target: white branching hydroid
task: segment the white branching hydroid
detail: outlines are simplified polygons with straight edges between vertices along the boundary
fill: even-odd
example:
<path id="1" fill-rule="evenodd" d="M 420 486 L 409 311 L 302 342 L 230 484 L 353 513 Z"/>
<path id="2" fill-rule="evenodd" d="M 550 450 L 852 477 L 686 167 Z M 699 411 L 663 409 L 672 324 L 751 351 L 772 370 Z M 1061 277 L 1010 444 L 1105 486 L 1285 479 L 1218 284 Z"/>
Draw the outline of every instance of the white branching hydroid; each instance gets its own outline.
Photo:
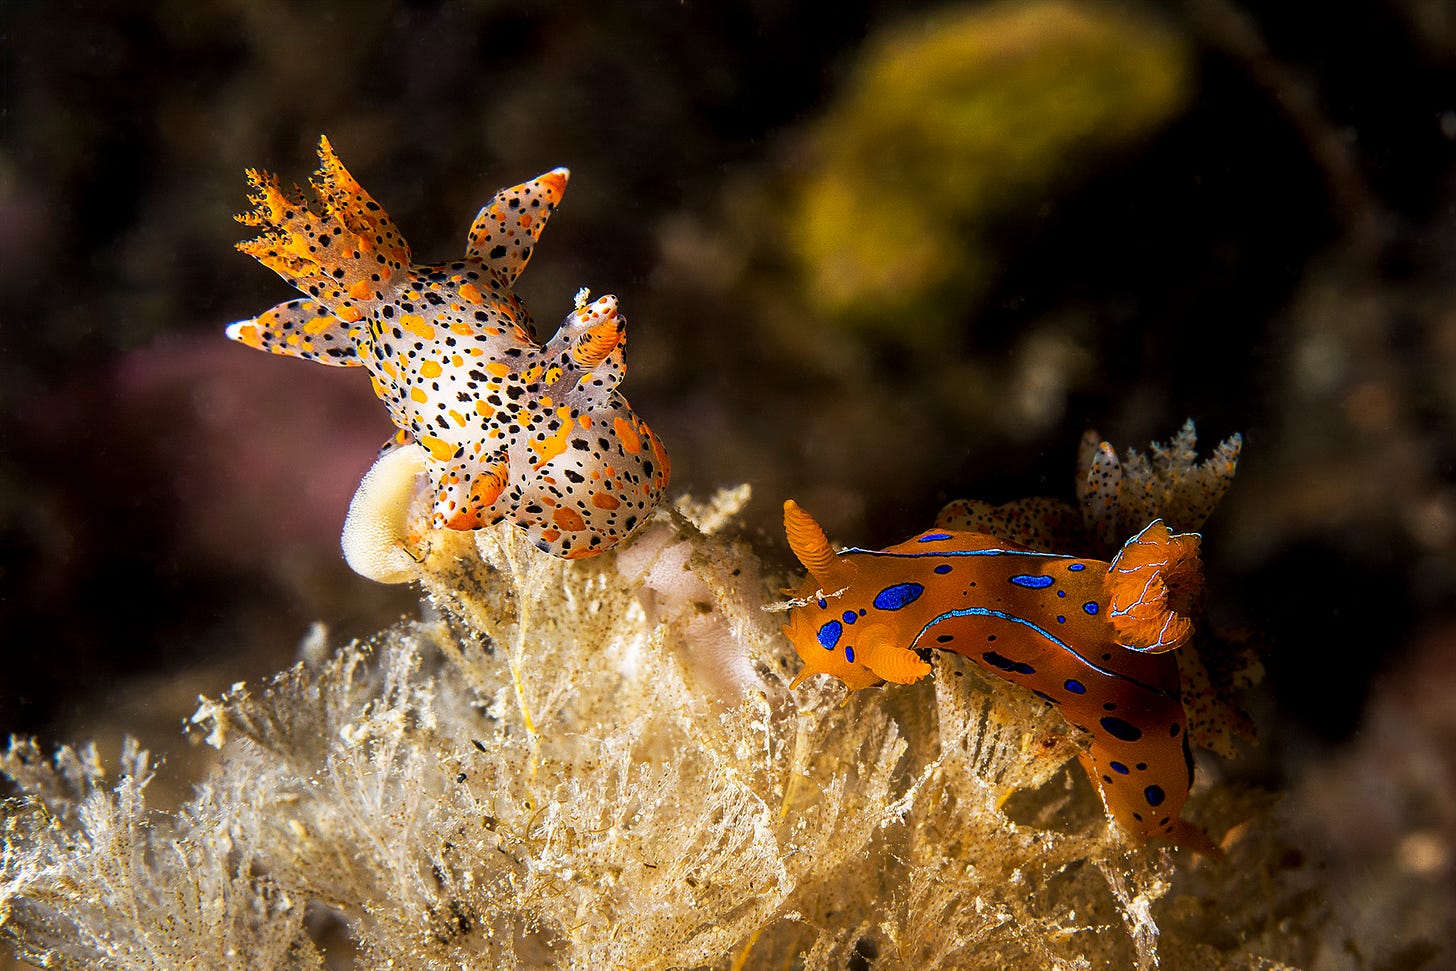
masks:
<path id="1" fill-rule="evenodd" d="M 1171 850 L 1130 850 L 1064 768 L 1079 740 L 1038 701 L 943 657 L 926 685 L 844 696 L 827 678 L 790 693 L 790 649 L 761 605 L 778 597 L 750 550 L 713 532 L 743 493 L 712 508 L 664 510 L 633 540 L 601 558 L 571 562 L 540 554 L 509 524 L 472 533 L 433 533 L 419 566 L 435 619 L 404 624 L 200 705 L 194 734 L 219 748 L 220 765 L 184 808 L 166 815 L 146 808 L 147 754 L 128 747 L 117 778 L 104 778 L 93 750 L 64 748 L 47 761 L 32 742 L 14 741 L 1 766 L 20 794 L 6 803 L 0 874 L 0 932 L 27 961 L 62 968 L 321 968 L 322 949 L 309 932 L 325 914 L 345 922 L 358 967 L 499 969 L 1154 967 L 1173 952 L 1219 968 L 1250 957 L 1224 927 L 1216 944 L 1170 941 L 1154 919 L 1177 870 Z"/>

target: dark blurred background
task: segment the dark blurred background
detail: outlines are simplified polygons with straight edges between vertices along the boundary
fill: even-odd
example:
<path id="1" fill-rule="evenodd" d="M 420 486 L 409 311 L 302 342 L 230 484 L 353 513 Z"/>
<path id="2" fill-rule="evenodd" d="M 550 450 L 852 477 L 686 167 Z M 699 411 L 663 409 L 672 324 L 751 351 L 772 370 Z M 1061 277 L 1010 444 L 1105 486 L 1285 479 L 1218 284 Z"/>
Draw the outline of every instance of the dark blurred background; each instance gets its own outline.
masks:
<path id="1" fill-rule="evenodd" d="M 1420 791 L 1390 822 L 1394 840 L 1431 830 L 1448 850 L 1456 828 L 1448 687 L 1456 687 L 1456 433 L 1456 5 L 1447 0 L 927 3 L 845 2 L 829 17 L 793 2 L 88 2 L 7 0 L 0 8 L 0 637 L 0 729 L 71 740 L 151 718 L 168 738 L 197 695 L 289 664 L 313 620 L 340 637 L 365 634 L 416 608 L 416 593 L 354 578 L 336 546 L 349 496 L 390 429 L 362 374 L 269 357 L 224 341 L 223 328 L 290 295 L 268 271 L 234 251 L 248 165 L 303 182 L 323 132 L 428 263 L 458 257 L 472 215 L 495 190 L 565 163 L 572 183 L 520 289 L 547 336 L 580 286 L 619 294 L 631 335 L 625 393 L 671 448 L 675 493 L 752 482 L 749 522 L 768 557 L 783 557 L 776 520 L 783 497 L 798 497 L 839 541 L 883 545 L 924 527 L 948 498 L 1071 494 L 1075 442 L 1090 426 L 1122 448 L 1165 439 L 1192 416 L 1207 448 L 1236 431 L 1247 441 L 1236 487 L 1204 531 L 1215 617 L 1268 635 L 1270 679 L 1254 703 L 1266 738 L 1250 769 L 1274 787 L 1298 780 L 1300 758 L 1362 759 L 1360 728 L 1392 705 L 1396 755 L 1430 750 L 1439 770 L 1411 779 L 1357 777 L 1368 791 Z"/>

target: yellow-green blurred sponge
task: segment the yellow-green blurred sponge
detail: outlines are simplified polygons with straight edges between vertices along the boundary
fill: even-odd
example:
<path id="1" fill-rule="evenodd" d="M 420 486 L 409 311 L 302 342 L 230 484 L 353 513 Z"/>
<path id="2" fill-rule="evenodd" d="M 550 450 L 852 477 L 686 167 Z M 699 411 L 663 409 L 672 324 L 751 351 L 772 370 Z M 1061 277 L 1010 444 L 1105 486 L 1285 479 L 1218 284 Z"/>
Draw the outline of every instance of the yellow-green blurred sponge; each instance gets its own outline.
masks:
<path id="1" fill-rule="evenodd" d="M 1000 222 L 1033 210 L 1107 158 L 1149 134 L 1178 111 L 1187 98 L 1190 52 L 1185 40 L 1134 8 L 1065 0 L 950 7 L 872 38 L 843 94 L 818 124 L 814 137 L 816 161 L 798 191 L 795 245 L 801 258 L 810 303 L 824 315 L 918 345 L 933 342 L 973 305 L 991 279 L 990 231 Z"/>

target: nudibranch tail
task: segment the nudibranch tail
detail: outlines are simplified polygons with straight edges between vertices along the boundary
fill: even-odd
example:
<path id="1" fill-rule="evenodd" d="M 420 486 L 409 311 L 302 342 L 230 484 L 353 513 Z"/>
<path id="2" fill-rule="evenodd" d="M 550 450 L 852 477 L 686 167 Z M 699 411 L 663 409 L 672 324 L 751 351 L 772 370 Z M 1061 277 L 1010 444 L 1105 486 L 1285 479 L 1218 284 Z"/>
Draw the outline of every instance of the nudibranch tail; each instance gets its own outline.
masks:
<path id="1" fill-rule="evenodd" d="M 1127 542 L 1111 563 L 1107 576 L 1109 603 L 1108 617 L 1124 646 L 1151 653 L 1171 651 L 1187 642 L 1195 631 L 1191 617 L 1203 586 L 1199 534 L 1173 534 L 1161 520 L 1155 520 Z"/>
<path id="2" fill-rule="evenodd" d="M 1177 846 L 1184 847 L 1219 862 L 1225 858 L 1224 851 L 1199 827 L 1181 818 L 1173 818 L 1162 837 Z"/>

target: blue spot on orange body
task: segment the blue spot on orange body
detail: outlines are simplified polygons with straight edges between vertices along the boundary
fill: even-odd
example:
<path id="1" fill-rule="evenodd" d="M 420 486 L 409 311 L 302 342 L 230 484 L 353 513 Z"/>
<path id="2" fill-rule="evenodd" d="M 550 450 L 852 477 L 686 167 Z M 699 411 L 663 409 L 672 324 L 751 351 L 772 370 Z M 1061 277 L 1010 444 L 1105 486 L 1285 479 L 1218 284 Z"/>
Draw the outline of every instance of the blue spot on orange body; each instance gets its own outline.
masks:
<path id="1" fill-rule="evenodd" d="M 843 613 L 842 618 L 845 624 L 854 624 L 858 618 L 858 616 L 854 610 L 847 610 Z"/>
<path id="2" fill-rule="evenodd" d="M 1116 772 L 1123 775 L 1127 775 L 1130 771 L 1127 766 L 1117 761 L 1111 761 L 1109 764 L 1112 769 Z"/>
<path id="3" fill-rule="evenodd" d="M 839 621 L 831 620 L 822 625 L 819 629 L 817 636 L 819 642 L 826 650 L 834 650 L 842 634 L 842 626 Z"/>
<path id="4" fill-rule="evenodd" d="M 1024 662 L 1014 661 L 994 651 L 987 651 L 982 654 L 982 659 L 991 666 L 1003 671 L 1027 675 L 1036 674 L 1034 667 Z"/>
<path id="5" fill-rule="evenodd" d="M 1079 681 L 1069 679 L 1064 684 L 1064 688 L 1069 692 L 1080 695 L 1086 693 L 1086 687 Z"/>
<path id="6" fill-rule="evenodd" d="M 1100 719 L 1100 724 L 1107 733 L 1120 740 L 1128 742 L 1135 742 L 1142 738 L 1142 731 L 1134 725 L 1120 718 L 1112 716 L 1107 716 Z"/>
<path id="7" fill-rule="evenodd" d="M 1083 604 L 1083 610 L 1089 615 L 1096 616 L 1099 611 L 1099 605 L 1094 601 L 1090 601 Z"/>
<path id="8" fill-rule="evenodd" d="M 1052 577 L 1044 575 L 1034 575 L 1022 574 L 1009 577 L 1011 583 L 1020 586 L 1033 589 L 1042 589 L 1052 585 L 1055 581 Z"/>
<path id="9" fill-rule="evenodd" d="M 923 543 L 946 540 L 952 538 L 950 534 L 941 532 L 923 534 L 918 541 Z"/>
<path id="10" fill-rule="evenodd" d="M 1163 789 L 1156 785 L 1150 785 L 1145 788 L 1144 793 L 1146 800 L 1150 806 L 1158 806 L 1165 800 L 1165 794 Z"/>
<path id="11" fill-rule="evenodd" d="M 902 609 L 917 600 L 925 590 L 924 586 L 914 582 L 906 582 L 885 587 L 874 597 L 873 606 L 878 609 L 890 611 Z"/>
<path id="12" fill-rule="evenodd" d="M 1068 572 L 1080 572 L 1086 569 L 1086 565 L 1082 563 L 1071 563 L 1068 567 Z"/>
<path id="13" fill-rule="evenodd" d="M 941 564 L 934 568 L 934 573 L 943 575 L 951 572 L 952 568 L 949 564 Z"/>

